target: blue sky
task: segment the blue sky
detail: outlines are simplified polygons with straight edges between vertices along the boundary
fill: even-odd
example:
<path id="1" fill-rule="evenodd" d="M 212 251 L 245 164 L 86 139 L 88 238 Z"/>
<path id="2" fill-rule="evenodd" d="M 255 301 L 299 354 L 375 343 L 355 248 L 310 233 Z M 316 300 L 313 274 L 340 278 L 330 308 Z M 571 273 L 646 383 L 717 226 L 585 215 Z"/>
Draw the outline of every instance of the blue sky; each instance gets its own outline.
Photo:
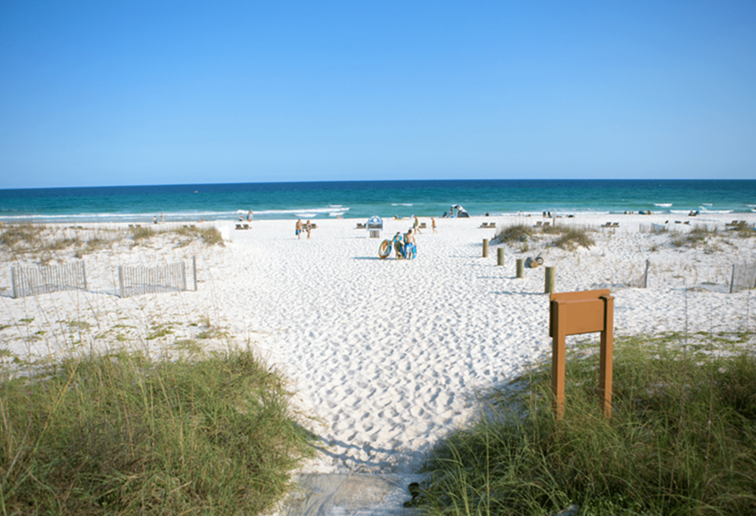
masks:
<path id="1" fill-rule="evenodd" d="M 0 0 L 0 188 L 108 185 L 373 179 L 666 178 L 756 179 L 756 2 L 611 2 L 388 2 L 104 2 Z"/>

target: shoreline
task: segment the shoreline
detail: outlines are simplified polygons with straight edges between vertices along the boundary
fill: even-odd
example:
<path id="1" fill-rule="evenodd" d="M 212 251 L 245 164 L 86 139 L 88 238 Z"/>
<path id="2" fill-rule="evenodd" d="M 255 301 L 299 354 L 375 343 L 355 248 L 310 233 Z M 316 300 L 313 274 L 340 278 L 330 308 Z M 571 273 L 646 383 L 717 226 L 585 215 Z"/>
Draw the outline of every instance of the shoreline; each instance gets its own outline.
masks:
<path id="1" fill-rule="evenodd" d="M 84 213 L 63 215 L 38 215 L 0 216 L 0 225 L 29 224 L 141 224 L 153 224 L 152 217 L 157 216 L 160 220 L 160 214 L 97 214 Z M 728 216 L 748 216 L 756 215 L 753 208 L 744 211 L 730 210 L 699 211 L 695 216 L 690 215 L 696 210 L 675 209 L 665 210 L 653 210 L 649 213 L 622 211 L 598 211 L 590 210 L 554 211 L 545 210 L 558 218 L 575 218 L 601 216 L 622 217 L 651 216 L 693 220 L 697 217 Z M 253 222 L 305 219 L 309 218 L 316 221 L 335 220 L 349 220 L 356 221 L 367 220 L 369 216 L 351 216 L 348 210 L 337 216 L 322 216 L 329 210 L 322 208 L 288 210 L 281 212 L 254 212 Z M 165 224 L 182 224 L 212 222 L 236 223 L 243 214 L 246 223 L 247 210 L 237 210 L 233 216 L 228 212 L 207 212 L 200 214 L 176 212 L 165 213 Z M 506 218 L 517 217 L 545 218 L 542 211 L 520 212 L 489 212 L 489 215 L 475 214 L 470 217 Z M 416 215 L 420 218 L 446 218 L 441 215 Z M 383 220 L 393 219 L 395 215 L 382 216 Z M 400 218 L 409 219 L 413 214 L 403 214 Z"/>

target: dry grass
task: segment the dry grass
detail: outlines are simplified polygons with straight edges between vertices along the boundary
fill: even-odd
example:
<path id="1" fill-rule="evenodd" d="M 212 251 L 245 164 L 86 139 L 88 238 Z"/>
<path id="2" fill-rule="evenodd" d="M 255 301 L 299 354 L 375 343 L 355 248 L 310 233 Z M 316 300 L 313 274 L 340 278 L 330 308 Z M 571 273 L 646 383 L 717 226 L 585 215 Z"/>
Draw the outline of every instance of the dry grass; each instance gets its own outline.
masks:
<path id="1" fill-rule="evenodd" d="M 527 242 L 528 238 L 532 236 L 533 232 L 531 227 L 521 224 L 503 227 L 498 231 L 493 240 L 492 243 L 502 243 L 509 244 Z"/>
<path id="2" fill-rule="evenodd" d="M 589 248 L 595 244 L 595 242 L 586 229 L 580 228 L 574 228 L 572 227 L 561 233 L 561 236 L 553 242 L 553 245 L 560 248 L 572 251 L 579 247 Z"/>

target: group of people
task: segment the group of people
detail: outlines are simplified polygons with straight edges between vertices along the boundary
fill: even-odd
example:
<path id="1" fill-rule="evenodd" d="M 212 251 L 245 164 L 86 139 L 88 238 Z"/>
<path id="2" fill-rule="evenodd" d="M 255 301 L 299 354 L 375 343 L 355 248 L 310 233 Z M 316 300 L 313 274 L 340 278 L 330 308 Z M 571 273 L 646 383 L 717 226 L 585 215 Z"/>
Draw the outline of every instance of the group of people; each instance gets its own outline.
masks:
<path id="1" fill-rule="evenodd" d="M 248 223 L 253 221 L 253 214 L 251 210 L 249 210 L 247 216 L 246 220 Z M 239 222 L 243 222 L 244 220 L 244 216 L 242 215 L 240 215 L 238 220 Z"/>
<path id="2" fill-rule="evenodd" d="M 405 259 L 411 259 L 415 258 L 417 252 L 416 243 L 413 233 L 413 228 L 410 228 L 403 236 L 401 232 L 397 232 L 393 239 L 393 244 L 397 260 Z M 420 231 L 415 228 L 414 231 Z"/>
<path id="3" fill-rule="evenodd" d="M 401 246 L 402 252 L 397 251 L 397 256 L 406 254 L 405 248 L 411 250 L 413 258 L 416 251 L 416 245 L 413 233 L 422 234 L 420 230 L 418 218 L 415 215 L 413 226 L 403 236 L 399 231 L 394 238 L 394 248 L 398 250 Z M 295 227 L 295 234 L 299 240 L 304 231 L 307 235 L 307 239 L 310 239 L 313 226 L 309 219 L 304 223 L 298 218 Z M 432 229 L 433 233 L 437 232 L 435 219 L 431 217 Z M 251 220 L 251 211 L 250 214 L 248 220 Z"/>
<path id="4" fill-rule="evenodd" d="M 301 233 L 306 230 L 307 235 L 307 239 L 310 239 L 311 232 L 312 226 L 310 220 L 307 220 L 305 224 L 302 223 L 301 219 L 298 219 L 296 223 L 295 233 L 298 239 L 301 239 Z"/>
<path id="5" fill-rule="evenodd" d="M 417 246 L 415 238 L 415 234 L 422 234 L 417 216 L 414 216 L 414 222 L 412 227 L 404 234 L 397 232 L 392 241 L 394 249 L 397 259 L 413 259 L 417 253 Z M 431 224 L 433 233 L 437 232 L 435 219 L 431 217 Z"/>

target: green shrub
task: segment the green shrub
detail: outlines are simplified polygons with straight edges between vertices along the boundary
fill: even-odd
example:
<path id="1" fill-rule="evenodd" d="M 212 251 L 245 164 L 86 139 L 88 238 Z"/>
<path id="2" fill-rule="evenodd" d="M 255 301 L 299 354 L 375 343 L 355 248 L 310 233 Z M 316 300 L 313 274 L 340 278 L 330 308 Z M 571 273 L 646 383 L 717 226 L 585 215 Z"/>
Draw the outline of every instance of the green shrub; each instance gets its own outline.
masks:
<path id="1" fill-rule="evenodd" d="M 289 488 L 290 473 L 303 457 L 312 456 L 311 435 L 298 425 L 288 402 L 290 396 L 280 375 L 259 363 L 250 351 L 236 351 L 195 361 L 152 362 L 139 355 L 119 354 L 66 361 L 38 379 L 19 377 L 0 383 L 0 514 L 259 514 L 272 508 Z"/>
<path id="2" fill-rule="evenodd" d="M 579 506 L 580 514 L 755 514 L 756 506 L 756 358 L 750 353 L 722 359 L 648 338 L 632 338 L 615 341 L 612 420 L 605 420 L 597 402 L 598 356 L 576 348 L 567 361 L 565 418 L 557 423 L 551 410 L 550 362 L 516 379 L 507 391 L 490 396 L 480 422 L 456 432 L 436 447 L 423 469 L 429 476 L 417 501 L 430 514 L 556 514 L 573 504 Z"/>
<path id="3" fill-rule="evenodd" d="M 223 245 L 223 241 L 222 236 L 219 230 L 213 226 L 209 228 L 201 228 L 197 231 L 201 236 L 207 245 Z"/>

